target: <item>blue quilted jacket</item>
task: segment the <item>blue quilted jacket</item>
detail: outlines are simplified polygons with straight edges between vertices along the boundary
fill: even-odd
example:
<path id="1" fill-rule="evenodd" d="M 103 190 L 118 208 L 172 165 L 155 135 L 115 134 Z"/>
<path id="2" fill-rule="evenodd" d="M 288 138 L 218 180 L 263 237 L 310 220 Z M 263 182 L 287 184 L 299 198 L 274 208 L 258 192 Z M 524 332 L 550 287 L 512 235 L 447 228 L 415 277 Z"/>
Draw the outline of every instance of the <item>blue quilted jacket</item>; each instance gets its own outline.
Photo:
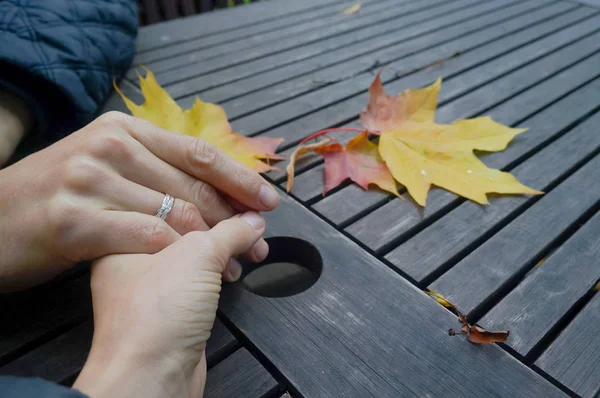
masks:
<path id="1" fill-rule="evenodd" d="M 37 131 L 56 139 L 91 121 L 96 115 L 112 89 L 112 79 L 121 77 L 130 65 L 133 57 L 138 24 L 137 5 L 136 0 L 0 0 L 0 89 L 9 90 L 23 98 L 36 117 Z"/>

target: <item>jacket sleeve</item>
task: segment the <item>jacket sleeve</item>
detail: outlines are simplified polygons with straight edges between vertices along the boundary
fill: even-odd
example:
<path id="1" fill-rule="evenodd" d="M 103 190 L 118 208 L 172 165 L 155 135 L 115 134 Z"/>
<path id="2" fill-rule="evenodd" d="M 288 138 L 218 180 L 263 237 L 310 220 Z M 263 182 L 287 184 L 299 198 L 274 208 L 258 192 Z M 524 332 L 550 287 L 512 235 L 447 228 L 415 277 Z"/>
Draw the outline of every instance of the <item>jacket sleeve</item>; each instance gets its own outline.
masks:
<path id="1" fill-rule="evenodd" d="M 137 0 L 2 0 L 0 4 L 0 82 L 0 89 L 8 90 L 19 96 L 32 111 L 37 121 L 36 130 L 56 139 L 89 122 L 95 117 L 111 91 L 113 79 L 119 79 L 130 66 L 133 56 L 138 25 Z"/>
<path id="2" fill-rule="evenodd" d="M 21 378 L 9 376 L 0 376 L 0 390 L 3 398 L 36 398 L 40 397 L 49 398 L 87 398 L 87 396 L 78 391 L 36 378 Z"/>

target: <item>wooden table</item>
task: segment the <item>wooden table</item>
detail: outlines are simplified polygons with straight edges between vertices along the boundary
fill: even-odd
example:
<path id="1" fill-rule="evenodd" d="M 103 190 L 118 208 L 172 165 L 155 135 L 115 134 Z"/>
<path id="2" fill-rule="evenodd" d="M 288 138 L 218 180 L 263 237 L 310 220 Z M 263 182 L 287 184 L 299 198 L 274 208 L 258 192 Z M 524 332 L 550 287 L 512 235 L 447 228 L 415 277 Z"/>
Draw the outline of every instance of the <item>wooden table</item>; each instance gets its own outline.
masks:
<path id="1" fill-rule="evenodd" d="M 323 164 L 316 156 L 302 160 L 292 195 L 282 193 L 282 205 L 268 217 L 268 235 L 295 237 L 311 243 L 320 253 L 323 269 L 317 282 L 302 294 L 272 299 L 251 293 L 240 283 L 224 288 L 218 323 L 209 345 L 208 397 L 277 397 L 287 390 L 294 396 L 315 397 L 491 396 L 514 397 L 594 396 L 600 393 L 600 296 L 594 288 L 600 278 L 600 7 L 568 1 L 526 0 L 365 0 L 359 13 L 344 16 L 337 13 L 355 2 L 338 0 L 273 0 L 146 27 L 140 32 L 136 62 L 146 64 L 181 105 L 189 107 L 197 93 L 206 101 L 222 103 L 236 130 L 246 134 L 285 138 L 285 154 L 306 134 L 331 126 L 356 126 L 358 113 L 366 106 L 368 85 L 382 65 L 387 65 L 383 78 L 388 93 L 424 86 L 439 76 L 444 77 L 437 120 L 443 122 L 485 114 L 506 125 L 530 127 L 503 152 L 481 156 L 488 166 L 508 170 L 526 184 L 547 192 L 542 196 L 504 196 L 492 198 L 489 206 L 480 206 L 438 189 L 431 190 L 426 209 L 419 209 L 410 199 L 400 200 L 378 191 L 365 191 L 348 183 L 323 198 Z M 91 337 L 89 277 L 85 267 L 33 292 L 1 297 L 0 374 L 38 375 L 68 384 L 75 378 L 86 357 Z M 441 292 L 480 325 L 492 329 L 511 329 L 506 344 L 477 346 L 460 337 L 448 337 L 447 329 L 459 326 L 456 317 L 422 292 L 428 287 Z M 141 102 L 132 71 L 121 85 L 127 95 Z M 120 99 L 114 95 L 105 108 L 125 110 Z M 274 172 L 267 177 L 283 188 L 285 174 Z M 297 248 L 284 243 L 275 249 L 293 253 Z"/>

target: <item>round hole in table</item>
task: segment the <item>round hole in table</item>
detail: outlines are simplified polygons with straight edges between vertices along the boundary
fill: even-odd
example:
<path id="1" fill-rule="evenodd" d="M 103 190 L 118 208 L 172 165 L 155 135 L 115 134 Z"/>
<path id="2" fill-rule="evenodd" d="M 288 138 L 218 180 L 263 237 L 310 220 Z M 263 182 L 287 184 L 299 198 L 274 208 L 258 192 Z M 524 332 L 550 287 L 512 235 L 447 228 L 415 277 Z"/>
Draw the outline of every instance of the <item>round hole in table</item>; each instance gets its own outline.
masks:
<path id="1" fill-rule="evenodd" d="M 320 276 L 322 271 L 322 258 L 316 247 L 304 240 L 292 237 L 273 237 L 266 239 L 270 249 L 268 257 L 259 264 L 244 264 L 244 272 L 242 276 L 242 284 L 245 289 L 255 294 L 266 297 L 283 297 L 292 296 L 303 292 L 313 286 Z"/>

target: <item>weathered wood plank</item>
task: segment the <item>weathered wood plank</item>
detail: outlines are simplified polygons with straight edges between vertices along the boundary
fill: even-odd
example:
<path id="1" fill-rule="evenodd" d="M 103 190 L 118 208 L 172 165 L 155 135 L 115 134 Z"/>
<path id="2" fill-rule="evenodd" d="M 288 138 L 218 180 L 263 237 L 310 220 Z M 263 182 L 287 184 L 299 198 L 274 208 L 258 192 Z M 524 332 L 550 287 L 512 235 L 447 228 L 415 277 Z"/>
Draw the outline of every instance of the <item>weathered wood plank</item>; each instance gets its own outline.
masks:
<path id="1" fill-rule="evenodd" d="M 212 329 L 210 338 L 207 342 L 206 351 L 207 366 L 210 368 L 217 364 L 220 360 L 238 347 L 239 347 L 239 343 L 231 333 L 219 319 L 216 319 Z"/>
<path id="2" fill-rule="evenodd" d="M 509 72 L 541 57 L 546 55 L 587 35 L 596 31 L 600 25 L 600 16 L 596 16 L 579 22 L 561 31 L 518 49 L 467 72 L 463 73 L 444 84 L 444 93 L 440 95 L 439 102 L 442 103 L 448 102 L 470 91 L 475 87 L 481 86 Z M 586 10 L 582 8 L 581 11 Z"/>
<path id="3" fill-rule="evenodd" d="M 317 55 L 326 53 L 373 36 L 371 32 L 380 30 L 377 25 L 403 15 L 408 15 L 441 0 L 426 0 L 422 2 L 405 4 L 395 7 L 386 3 L 381 4 L 382 11 L 360 17 L 353 18 L 341 23 L 329 25 L 325 28 L 307 34 L 299 35 L 292 40 L 288 39 L 249 49 L 245 51 L 221 57 L 193 63 L 182 68 L 166 72 L 158 75 L 157 79 L 161 84 L 166 85 L 173 96 L 177 98 L 195 93 L 218 85 L 236 80 L 278 67 L 298 62 Z M 389 24 L 387 29 L 394 29 Z M 385 11 L 384 6 L 391 9 Z"/>
<path id="4" fill-rule="evenodd" d="M 140 29 L 136 43 L 136 48 L 138 53 L 165 46 L 182 41 L 189 40 L 200 36 L 218 33 L 234 28 L 239 28 L 263 22 L 267 23 L 276 18 L 313 9 L 331 4 L 340 3 L 340 0 L 304 0 L 300 2 L 293 0 L 280 0 L 275 2 L 257 2 L 245 7 L 237 7 L 230 10 L 221 10 L 172 21 L 151 25 Z"/>
<path id="5" fill-rule="evenodd" d="M 197 38 L 148 51 L 136 54 L 133 63 L 136 64 L 141 63 L 150 66 L 152 62 L 168 57 L 178 55 L 185 52 L 197 50 L 218 45 L 222 45 L 249 37 L 256 37 L 260 36 L 265 37 L 283 28 L 293 25 L 297 25 L 331 15 L 355 3 L 351 0 L 347 0 L 340 3 L 331 4 L 305 12 L 288 15 L 263 23 L 259 23 L 236 29 L 231 29 L 215 35 L 201 36 Z"/>
<path id="6" fill-rule="evenodd" d="M 383 191 L 371 187 L 366 191 L 356 184 L 351 184 L 343 189 L 327 196 L 313 205 L 312 208 L 339 227 L 344 228 L 349 224 L 365 216 L 370 212 L 375 210 L 386 203 L 395 200 L 395 197 Z"/>
<path id="7" fill-rule="evenodd" d="M 168 56 L 163 56 L 158 60 L 148 63 L 147 66 L 160 76 L 166 71 L 178 69 L 195 62 L 202 62 L 219 57 L 225 57 L 229 58 L 252 48 L 257 49 L 261 47 L 266 49 L 279 46 L 285 47 L 292 46 L 297 42 L 305 43 L 300 37 L 335 24 L 349 22 L 348 16 L 335 11 L 330 11 L 327 15 L 301 23 L 290 24 L 278 30 L 266 32 L 262 34 L 246 35 L 242 38 L 215 46 L 207 47 L 192 47 L 194 42 L 184 42 L 180 46 L 185 45 L 187 49 Z M 386 0 L 382 2 L 366 3 L 361 9 L 363 16 L 380 12 L 388 8 L 400 5 L 409 0 Z M 273 51 L 280 51 L 275 47 Z M 193 75 L 199 75 L 198 71 Z"/>
<path id="8" fill-rule="evenodd" d="M 77 324 L 88 318 L 91 314 L 91 293 L 89 285 L 89 275 L 84 275 L 73 280 L 69 279 L 45 285 L 23 292 L 0 295 L 0 317 L 3 321 L 0 330 L 0 365 L 10 361 L 16 354 L 25 350 L 27 346 L 35 345 L 48 336 L 52 335 L 65 326 Z"/>
<path id="9" fill-rule="evenodd" d="M 444 19 L 437 18 L 449 14 L 455 15 L 465 11 L 457 8 L 467 6 L 473 2 L 469 0 L 462 0 L 407 14 L 400 9 L 396 18 L 360 29 L 349 34 L 326 40 L 334 45 L 330 51 L 262 72 L 258 72 L 264 61 L 257 61 L 249 65 L 254 73 L 248 76 L 247 70 L 243 70 L 244 64 L 210 74 L 211 80 L 207 76 L 197 79 L 189 89 L 201 93 L 202 97 L 214 102 L 220 102 L 256 91 L 258 93 L 265 92 L 264 97 L 249 99 L 245 96 L 223 103 L 231 118 L 279 102 L 283 98 L 289 98 L 328 83 L 306 76 L 302 78 L 298 77 L 325 67 L 345 61 L 351 61 L 353 57 L 360 56 L 411 38 L 423 33 L 434 31 L 444 25 Z M 318 42 L 311 46 L 327 46 L 327 42 Z M 185 96 L 181 102 L 187 105 L 191 100 Z M 215 86 L 215 81 L 222 84 L 211 89 L 206 88 Z M 457 15 L 458 19 L 469 16 Z M 340 80 L 345 76 L 339 75 Z"/>
<path id="10" fill-rule="evenodd" d="M 517 66 L 542 55 L 571 42 L 574 37 L 581 37 L 595 30 L 600 23 L 600 17 L 594 18 L 571 27 L 526 46 L 522 47 L 517 50 L 458 76 L 458 77 L 449 80 L 447 91 L 445 86 L 439 102 L 445 102 L 449 98 L 457 96 L 460 90 L 465 91 L 479 85 L 483 81 L 488 81 L 508 71 Z M 310 182 L 304 181 L 308 178 L 314 177 L 310 174 L 318 174 L 318 171 L 306 173 L 306 178 L 299 177 L 297 185 L 298 189 L 294 192 L 296 196 L 305 201 L 317 198 L 318 192 L 322 191 L 323 187 L 322 184 L 315 184 L 314 180 Z M 302 193 L 299 189 L 303 189 Z"/>
<path id="11" fill-rule="evenodd" d="M 566 230 L 574 225 L 588 212 L 600 203 L 600 181 L 597 177 L 597 171 L 600 166 L 600 156 L 596 156 L 566 180 L 541 198 L 541 199 L 430 285 L 432 289 L 436 290 L 453 302 L 465 313 L 470 314 L 480 312 L 517 278 L 523 275 L 562 235 Z"/>
<path id="12" fill-rule="evenodd" d="M 506 30 L 521 23 L 528 26 L 532 25 L 544 16 L 556 14 L 573 6 L 563 3 L 553 4 L 546 8 L 539 9 L 539 4 L 527 2 L 496 11 L 493 16 L 487 11 L 477 18 L 464 20 L 466 16 L 476 14 L 482 5 L 469 8 L 468 12 L 461 10 L 450 13 L 444 13 L 443 17 L 383 35 L 374 39 L 330 52 L 322 56 L 314 57 L 295 64 L 257 75 L 203 92 L 203 96 L 213 97 L 220 102 L 233 94 L 258 85 L 260 81 L 277 83 L 280 75 L 287 76 L 291 69 L 305 71 L 302 75 L 222 103 L 232 117 L 243 115 L 294 97 L 323 86 L 345 80 L 362 73 L 377 70 L 379 66 L 392 62 L 402 63 L 401 67 L 393 68 L 399 73 L 404 74 L 470 49 L 506 33 Z M 494 27 L 495 22 L 511 12 L 518 19 L 507 26 L 503 23 Z M 523 14 L 527 11 L 531 11 L 526 19 Z M 402 36 L 409 36 L 401 42 Z M 420 30 L 423 36 L 416 35 Z M 192 101 L 185 97 L 186 102 Z"/>
<path id="13" fill-rule="evenodd" d="M 371 192 L 364 192 L 353 185 L 327 196 L 312 207 L 331 221 L 339 225 L 344 225 L 350 220 L 356 217 L 357 214 L 365 212 L 369 207 L 373 206 L 385 199 L 379 194 L 371 195 Z M 549 21 L 521 32 L 517 35 L 512 36 L 510 39 L 517 38 L 526 38 L 528 31 L 531 31 L 546 24 L 546 29 L 560 19 L 564 19 L 565 17 L 579 13 L 583 15 L 583 10 L 577 10 L 554 20 Z M 470 57 L 466 54 L 458 58 L 455 63 L 460 63 L 462 57 Z M 444 75 L 445 67 L 439 71 L 439 75 Z M 350 199 L 350 195 L 352 195 L 352 203 L 344 198 Z M 446 62 L 452 64 L 454 59 Z M 477 51 L 485 51 L 486 47 Z M 361 202 L 366 204 L 360 207 Z M 360 106 L 358 104 L 349 106 Z M 342 200 L 344 205 L 340 206 Z M 468 66 L 469 62 L 464 62 Z M 365 101 L 368 101 L 365 95 Z M 389 199 L 393 198 L 390 195 Z"/>
<path id="14" fill-rule="evenodd" d="M 270 128 L 263 134 L 267 136 L 290 138 L 286 145 L 294 144 L 299 139 L 297 131 L 309 132 L 340 123 L 344 123 L 357 117 L 358 110 L 363 109 L 368 100 L 367 89 L 373 78 L 371 74 L 367 73 L 313 92 L 281 105 L 287 107 L 292 103 L 302 105 L 302 109 L 309 111 L 312 107 L 323 103 L 320 98 L 320 93 L 327 99 L 338 98 L 355 93 L 360 94 L 329 105 L 306 115 L 298 117 L 298 111 L 292 122 L 282 124 L 273 128 L 260 124 L 255 120 L 258 129 L 254 130 L 250 129 L 245 117 L 232 122 L 235 129 L 255 133 L 260 132 L 262 128 Z M 395 80 L 396 71 L 406 70 L 403 65 L 406 60 L 400 60 L 387 66 L 382 75 L 383 82 L 388 83 L 385 88 L 390 92 L 400 92 L 406 88 L 413 87 L 418 87 L 434 80 L 439 76 L 446 78 L 484 62 L 514 47 L 526 43 L 521 41 L 521 34 L 515 34 L 481 47 L 474 51 L 468 51 L 455 58 L 447 60 L 440 66 L 429 68 L 420 72 L 411 74 L 401 79 Z M 480 36 L 489 33 L 500 35 L 506 29 L 510 30 L 513 22 L 521 26 L 530 20 L 517 17 L 484 31 L 479 31 Z M 461 48 L 452 46 L 456 43 L 449 45 L 453 52 L 446 54 L 449 56 Z M 429 50 L 416 55 L 429 54 Z M 426 66 L 429 61 L 418 65 Z"/>
<path id="15" fill-rule="evenodd" d="M 349 232 L 374 250 L 380 250 L 406 231 L 425 219 L 436 215 L 439 211 L 452 202 L 454 195 L 440 189 L 434 189 L 429 193 L 427 205 L 424 209 L 416 209 L 412 202 L 396 200 L 370 214 L 348 228 Z M 504 78 L 473 92 L 486 92 L 489 98 L 493 98 L 496 104 L 508 98 L 498 96 L 499 92 L 503 92 L 508 95 L 504 88 L 512 87 L 515 91 L 520 83 L 526 86 L 541 81 L 544 74 L 549 74 L 552 69 L 561 65 L 561 61 L 557 60 L 560 56 L 568 56 L 573 55 L 573 51 L 581 50 L 585 53 L 591 50 L 586 47 L 596 38 L 596 47 L 600 49 L 600 33 L 597 38 L 593 36 L 564 49 L 544 58 L 544 62 L 534 63 L 516 71 L 517 77 L 513 81 L 510 74 Z M 493 109 L 485 112 L 496 120 L 509 125 L 529 115 L 539 108 L 532 107 L 526 102 L 518 102 L 523 106 L 519 108 L 510 108 L 516 112 L 509 113 L 504 117 L 498 117 Z M 472 113 L 462 108 L 454 108 L 454 101 L 447 105 L 455 109 L 456 115 L 445 111 L 446 106 L 441 107 L 438 111 L 441 121 L 455 120 L 460 117 L 472 117 L 476 115 L 477 105 L 473 104 L 475 109 Z M 588 79 L 594 78 L 600 60 L 600 55 L 596 54 L 581 64 L 573 66 Z M 564 84 L 555 86 L 546 83 L 544 89 L 548 92 L 559 91 L 554 98 L 560 97 L 572 87 Z M 376 238 L 369 234 L 367 229 L 375 225 L 383 227 L 380 233 Z M 392 214 L 402 218 L 402 223 L 392 225 L 387 221 Z M 580 75 L 566 69 L 566 77 L 577 79 Z M 537 102 L 539 107 L 550 102 L 552 97 L 541 97 L 542 103 Z M 578 85 L 571 80 L 571 84 Z M 535 92 L 536 88 L 529 92 Z M 499 114 L 503 113 L 501 108 Z"/>
<path id="16" fill-rule="evenodd" d="M 600 367 L 598 359 L 600 355 L 600 294 L 596 293 L 592 299 L 574 320 L 554 342 L 546 352 L 536 362 L 537 366 L 580 395 L 587 398 L 597 397 L 600 392 Z M 599 231 L 595 231 L 596 237 Z"/>
<path id="17" fill-rule="evenodd" d="M 459 256 L 464 251 L 471 247 L 488 231 L 492 230 L 497 223 L 531 198 L 527 197 L 507 197 L 494 200 L 494 205 L 483 208 L 472 203 L 466 202 L 387 254 L 385 258 L 417 281 L 422 281 L 443 268 L 447 262 Z M 596 80 L 581 89 L 574 92 L 523 123 L 531 129 L 516 140 L 506 151 L 482 157 L 492 167 L 504 168 L 528 152 L 552 139 L 588 113 L 600 106 L 600 80 Z M 522 182 L 543 189 L 576 163 L 595 150 L 600 143 L 595 124 L 600 121 L 600 117 L 596 116 L 577 127 L 530 158 L 512 171 Z M 559 88 L 563 84 L 555 79 L 551 79 L 542 86 L 534 88 L 531 92 L 538 96 L 538 101 L 549 101 L 557 95 L 546 90 Z M 526 93 L 516 99 L 514 105 L 507 103 L 495 115 L 510 114 L 519 115 L 516 109 L 523 107 L 525 103 L 535 104 L 534 98 Z M 457 199 L 454 195 L 436 189 L 434 202 L 439 210 Z M 576 70 L 569 75 L 580 78 L 581 72 Z M 566 152 L 566 148 L 570 148 L 574 152 Z M 564 86 L 574 82 L 568 80 Z M 568 109 L 568 117 L 563 113 Z"/>
<path id="18" fill-rule="evenodd" d="M 585 4 L 594 7 L 600 8 L 600 0 L 572 0 L 578 3 Z"/>
<path id="19" fill-rule="evenodd" d="M 556 51 L 511 73 L 465 95 L 440 108 L 436 115 L 436 120 L 442 123 L 450 122 L 457 119 L 482 112 L 501 101 L 519 93 L 545 78 L 549 77 L 561 70 L 598 51 L 600 40 L 600 33 L 594 33 L 582 39 L 576 40 L 581 36 L 576 36 L 569 46 Z M 594 24 L 590 26 L 586 23 L 579 24 L 577 27 L 584 25 L 588 28 L 592 29 L 600 24 L 600 17 L 595 17 L 590 20 Z M 444 89 L 439 96 L 441 101 L 445 99 Z"/>
<path id="20" fill-rule="evenodd" d="M 73 379 L 78 375 L 86 360 L 91 344 L 91 339 L 93 331 L 93 323 L 90 321 L 83 323 L 45 344 L 29 352 L 15 360 L 0 368 L 0 374 L 22 377 L 37 377 L 59 383 L 64 383 Z"/>
<path id="21" fill-rule="evenodd" d="M 322 108 L 365 91 L 373 79 L 372 73 L 366 71 L 379 68 L 373 66 L 375 61 L 384 62 L 381 57 L 374 58 L 370 57 L 360 59 L 364 64 L 362 69 L 353 69 L 351 74 L 346 74 L 342 69 L 349 65 L 345 63 L 336 67 L 336 73 L 332 73 L 327 77 L 323 76 L 322 81 L 330 81 L 337 82 L 340 76 L 354 76 L 357 72 L 361 74 L 352 78 L 320 88 L 286 102 L 281 102 L 270 107 L 235 120 L 232 125 L 249 132 L 261 132 L 267 130 L 265 134 L 270 136 L 282 128 L 272 128 L 278 125 L 282 125 L 301 116 L 307 115 Z M 493 21 L 497 21 L 498 14 L 487 13 L 482 16 L 471 21 L 474 24 L 478 25 L 479 30 Z M 398 58 L 412 47 L 404 43 L 400 52 L 397 50 L 388 56 Z M 484 3 L 484 5 L 500 7 L 500 3 L 494 2 L 490 3 Z M 288 131 L 284 137 L 290 137 L 296 130 Z M 435 35 L 427 38 L 434 44 L 436 40 Z M 508 12 L 506 7 L 500 11 Z M 518 3 L 515 7 L 523 6 Z M 461 33 L 465 32 L 457 27 Z M 364 108 L 363 103 L 359 109 Z M 424 40 L 422 36 L 418 39 Z M 514 7 L 510 9 L 514 11 Z"/>
<path id="22" fill-rule="evenodd" d="M 522 355 L 527 356 L 531 351 L 536 346 L 573 306 L 589 292 L 600 278 L 600 213 L 598 213 L 573 235 L 570 239 L 529 275 L 513 290 L 477 323 L 489 329 L 499 328 L 511 330 L 506 344 Z M 600 372 L 596 382 L 600 383 Z"/>
<path id="23" fill-rule="evenodd" d="M 38 377 L 59 383 L 67 384 L 75 379 L 81 370 L 87 358 L 91 344 L 93 332 L 93 322 L 89 320 L 77 326 L 63 334 L 13 360 L 0 368 L 0 375 L 10 375 L 22 377 Z M 214 366 L 227 354 L 233 350 L 239 345 L 233 336 L 220 321 L 216 320 L 210 338 L 207 343 L 206 353 L 207 363 L 209 368 Z M 231 375 L 231 383 L 239 382 L 243 383 L 244 378 L 239 379 Z M 247 369 L 247 365 L 240 365 L 243 369 Z"/>
<path id="24" fill-rule="evenodd" d="M 215 397 L 216 398 L 236 398 L 240 397 L 259 398 L 277 387 L 278 383 L 260 363 L 245 349 L 241 348 L 209 371 L 207 377 L 207 382 L 204 396 L 207 398 Z"/>
<path id="25" fill-rule="evenodd" d="M 276 40 L 243 50 L 204 60 L 203 56 L 204 50 L 184 54 L 154 63 L 153 69 L 156 73 L 158 82 L 162 85 L 169 85 L 173 83 L 191 80 L 191 78 L 228 67 L 271 55 L 280 64 L 285 61 L 290 62 L 282 53 L 286 50 L 290 53 L 297 53 L 299 57 L 302 52 L 297 47 L 315 42 L 319 42 L 326 38 L 341 35 L 371 24 L 385 20 L 389 9 L 393 7 L 394 3 L 401 0 L 387 0 L 380 3 L 373 3 L 364 14 L 356 14 L 351 18 L 345 18 L 339 14 L 327 19 L 332 23 L 326 25 L 319 29 L 302 34 L 288 37 L 284 40 Z M 312 46 L 313 52 L 304 56 L 312 55 L 323 51 L 325 47 L 321 46 Z M 221 47 L 215 47 L 213 51 L 218 51 Z M 425 0 L 429 2 L 440 0 Z M 132 73 L 127 73 L 128 79 Z"/>
<path id="26" fill-rule="evenodd" d="M 477 347 L 462 339 L 447 337 L 447 328 L 456 324 L 455 317 L 387 267 L 289 197 L 282 195 L 282 202 L 275 211 L 266 214 L 269 236 L 293 236 L 306 239 L 316 246 L 323 258 L 324 267 L 319 280 L 306 292 L 290 297 L 271 299 L 252 294 L 242 288 L 240 283 L 223 287 L 222 311 L 303 396 L 328 397 L 351 396 L 488 396 L 492 395 L 515 396 L 563 396 L 560 391 L 496 346 Z"/>

